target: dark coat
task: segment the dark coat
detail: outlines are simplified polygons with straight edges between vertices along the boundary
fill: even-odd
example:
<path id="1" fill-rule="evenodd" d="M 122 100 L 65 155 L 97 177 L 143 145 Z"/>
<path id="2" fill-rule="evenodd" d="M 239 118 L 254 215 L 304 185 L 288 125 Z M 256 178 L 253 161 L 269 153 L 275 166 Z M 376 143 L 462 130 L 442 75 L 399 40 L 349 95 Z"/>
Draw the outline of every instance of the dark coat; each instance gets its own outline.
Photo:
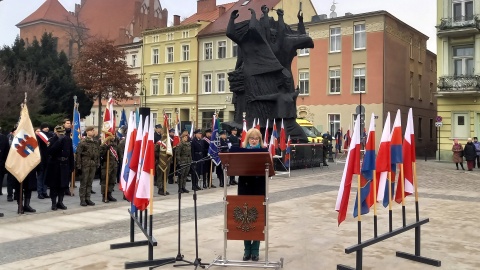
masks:
<path id="1" fill-rule="evenodd" d="M 227 139 L 230 144 L 231 142 L 232 147 L 240 147 L 240 141 L 239 137 L 235 136 L 236 135 L 231 134 Z"/>
<path id="2" fill-rule="evenodd" d="M 56 136 L 51 139 L 50 145 L 48 148 L 49 159 L 47 163 L 47 168 L 45 181 L 48 186 L 55 189 L 60 188 L 68 188 L 73 170 L 74 170 L 74 157 L 73 152 L 72 141 L 69 136 Z"/>
<path id="3" fill-rule="evenodd" d="M 0 133 L 0 162 L 4 165 L 7 158 L 10 147 L 9 143 L 9 139 L 4 135 Z"/>
<path id="4" fill-rule="evenodd" d="M 47 145 L 37 134 L 36 137 L 38 142 L 41 158 L 41 163 L 40 163 L 38 168 L 39 170 L 43 170 L 46 169 L 48 158 L 48 152 Z M 39 131 L 46 135 L 48 139 L 51 139 L 53 136 L 53 134 L 49 132 L 47 132 Z"/>
<path id="5" fill-rule="evenodd" d="M 23 190 L 28 191 L 26 190 L 32 191 L 36 191 L 37 189 L 37 184 L 36 169 L 34 169 L 28 174 L 22 183 L 22 186 Z M 13 184 L 13 188 L 17 190 L 20 188 L 20 184 L 16 178 L 12 175 L 10 173 L 6 176 L 9 178 L 11 178 Z"/>
<path id="6" fill-rule="evenodd" d="M 467 143 L 464 147 L 464 156 L 467 161 L 474 161 L 476 157 L 476 150 L 475 145 L 471 142 L 467 142 Z"/>
<path id="7" fill-rule="evenodd" d="M 201 159 L 205 158 L 205 153 L 207 150 L 208 152 L 208 147 L 205 152 L 205 148 L 205 141 L 202 139 L 193 138 L 191 143 L 192 159 L 194 161 L 203 160 Z"/>

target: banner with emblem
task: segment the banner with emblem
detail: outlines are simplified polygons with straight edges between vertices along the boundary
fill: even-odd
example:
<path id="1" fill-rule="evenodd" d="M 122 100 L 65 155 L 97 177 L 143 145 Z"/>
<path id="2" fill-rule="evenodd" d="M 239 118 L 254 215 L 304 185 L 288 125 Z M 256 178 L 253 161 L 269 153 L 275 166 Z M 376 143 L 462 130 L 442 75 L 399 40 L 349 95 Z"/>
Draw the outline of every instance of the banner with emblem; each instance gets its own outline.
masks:
<path id="1" fill-rule="evenodd" d="M 76 153 L 77 148 L 79 143 L 80 143 L 81 138 L 81 134 L 80 119 L 80 115 L 78 109 L 78 104 L 75 104 L 74 106 L 73 119 L 72 138 L 72 144 L 74 153 Z"/>
<path id="2" fill-rule="evenodd" d="M 40 163 L 41 159 L 40 152 L 32 124 L 31 122 L 26 104 L 25 104 L 21 110 L 20 119 L 18 126 L 14 133 L 14 137 L 11 145 L 5 165 L 6 169 L 21 183 L 34 168 Z"/>

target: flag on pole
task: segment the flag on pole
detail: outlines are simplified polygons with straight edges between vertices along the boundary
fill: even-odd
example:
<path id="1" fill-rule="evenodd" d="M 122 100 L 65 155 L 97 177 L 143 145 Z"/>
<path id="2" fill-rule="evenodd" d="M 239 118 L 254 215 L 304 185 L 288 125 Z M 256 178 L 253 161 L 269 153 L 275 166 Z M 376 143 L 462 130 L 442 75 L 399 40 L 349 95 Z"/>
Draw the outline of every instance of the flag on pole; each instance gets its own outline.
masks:
<path id="1" fill-rule="evenodd" d="M 122 108 L 121 117 L 119 124 L 119 128 L 117 132 L 117 137 L 119 138 L 123 138 L 123 136 L 124 136 L 120 130 L 120 128 L 125 127 L 127 126 L 127 122 L 126 113 L 124 108 Z"/>
<path id="2" fill-rule="evenodd" d="M 349 149 L 350 141 L 351 141 L 350 134 L 350 130 L 347 130 L 346 134 L 344 136 L 344 142 L 343 149 Z"/>
<path id="3" fill-rule="evenodd" d="M 338 226 L 345 220 L 348 207 L 350 193 L 351 191 L 352 178 L 354 174 L 360 175 L 360 115 L 357 115 L 352 136 L 352 141 L 350 144 L 342 177 L 336 202 L 335 210 L 338 211 Z"/>
<path id="4" fill-rule="evenodd" d="M 258 117 L 257 120 L 255 127 L 257 130 L 260 130 L 260 120 Z"/>
<path id="5" fill-rule="evenodd" d="M 246 139 L 247 129 L 247 125 L 246 120 L 247 119 L 243 118 L 243 124 L 241 138 L 241 145 L 243 145 L 243 143 Z"/>
<path id="6" fill-rule="evenodd" d="M 289 134 L 288 139 L 285 152 L 285 161 L 284 163 L 285 167 L 290 168 L 290 160 L 291 156 L 290 158 L 291 152 L 291 141 L 290 136 Z"/>
<path id="7" fill-rule="evenodd" d="M 276 152 L 275 144 L 275 140 L 273 132 L 272 133 L 270 137 L 269 151 L 272 157 L 275 156 Z"/>
<path id="8" fill-rule="evenodd" d="M 128 128 L 125 141 L 125 148 L 123 157 L 122 164 L 120 179 L 120 190 L 126 191 L 127 184 L 130 170 L 129 165 L 132 157 L 133 151 L 134 146 L 136 138 L 136 114 L 133 112 L 131 112 L 129 117 Z"/>
<path id="9" fill-rule="evenodd" d="M 410 195 L 414 193 L 413 178 L 413 164 L 416 160 L 415 140 L 414 131 L 413 115 L 412 108 L 410 108 L 408 114 L 407 121 L 402 148 L 404 175 L 405 180 L 404 187 L 405 188 L 404 192 L 403 197 Z M 395 200 L 398 204 L 402 202 L 402 193 L 401 188 L 397 188 Z M 400 181 L 402 176 L 400 172 L 398 180 Z"/>
<path id="10" fill-rule="evenodd" d="M 180 143 L 179 128 L 179 123 L 178 114 L 177 117 L 177 125 L 176 123 L 175 128 L 173 140 L 172 145 L 173 143 L 173 147 L 175 147 Z"/>
<path id="11" fill-rule="evenodd" d="M 149 204 L 150 195 L 151 191 L 150 189 L 151 187 L 150 183 L 152 174 L 155 175 L 155 168 L 154 145 L 154 139 L 153 118 L 151 114 L 146 119 L 145 126 L 146 132 L 144 138 L 147 137 L 145 148 L 142 167 L 140 176 L 138 181 L 135 195 L 133 204 L 141 211 L 145 210 Z"/>
<path id="12" fill-rule="evenodd" d="M 40 152 L 35 134 L 29 115 L 26 102 L 21 110 L 18 126 L 14 132 L 14 137 L 11 144 L 5 164 L 5 168 L 21 183 L 34 168 L 40 163 L 41 159 Z"/>
<path id="13" fill-rule="evenodd" d="M 265 132 L 264 141 L 264 147 L 268 147 L 269 143 L 268 145 L 269 133 L 268 129 L 269 123 L 269 119 L 267 119 L 266 124 Z"/>
<path id="14" fill-rule="evenodd" d="M 167 136 L 166 145 L 166 151 L 167 157 L 173 155 L 173 151 L 171 141 Z M 168 129 L 165 127 L 168 127 L 168 121 L 169 123 L 168 115 L 166 114 L 164 114 L 164 124 L 165 134 L 168 134 Z"/>
<path id="15" fill-rule="evenodd" d="M 80 116 L 77 105 L 75 103 L 74 107 L 73 118 L 72 136 L 72 140 L 73 152 L 76 153 L 77 148 L 79 143 L 80 143 L 82 133 L 81 131 L 80 120 Z"/>
<path id="16" fill-rule="evenodd" d="M 115 128 L 114 123 L 113 107 L 114 99 L 110 97 L 107 103 L 103 119 L 103 127 L 102 129 L 103 133 L 102 137 L 102 141 L 106 138 L 105 133 L 105 132 L 109 132 L 114 135 Z"/>
<path id="17" fill-rule="evenodd" d="M 388 112 L 383 129 L 377 157 L 376 162 L 376 175 L 378 191 L 377 192 L 377 201 L 379 202 L 383 201 L 385 193 L 385 188 L 388 188 L 387 180 L 388 174 L 391 170 L 390 160 L 391 160 L 390 135 L 390 112 Z"/>
<path id="18" fill-rule="evenodd" d="M 361 189 L 360 193 L 361 203 L 361 215 L 367 214 L 369 211 L 371 205 L 373 205 L 373 192 L 371 189 L 371 182 L 373 179 L 373 173 L 375 169 L 375 119 L 374 113 L 372 113 L 365 148 L 365 152 L 361 169 Z M 358 191 L 357 193 L 354 206 L 353 216 L 357 218 L 358 212 Z"/>
<path id="19" fill-rule="evenodd" d="M 189 136 L 192 140 L 193 136 L 194 128 L 194 123 L 192 120 L 190 132 L 189 135 Z"/>
<path id="20" fill-rule="evenodd" d="M 213 115 L 213 121 L 214 119 L 212 134 L 210 140 L 208 152 L 208 155 L 211 156 L 213 162 L 217 167 L 221 162 L 221 161 L 218 154 L 219 151 L 217 146 L 218 140 L 218 135 L 220 123 L 218 117 L 217 119 L 216 114 Z"/>
<path id="21" fill-rule="evenodd" d="M 271 138 L 270 144 L 273 144 L 274 145 L 274 149 L 277 149 L 278 147 L 278 137 L 279 139 L 276 123 L 274 118 L 273 123 L 272 137 Z M 272 139 L 273 137 L 273 141 Z"/>
<path id="22" fill-rule="evenodd" d="M 130 162 L 129 163 L 129 167 L 128 180 L 126 186 L 126 191 L 124 188 L 124 195 L 128 201 L 133 202 L 134 197 L 135 193 L 136 184 L 138 177 L 139 172 L 138 171 L 140 160 L 141 151 L 143 135 L 142 117 L 140 114 L 139 118 L 137 131 L 135 135 L 136 135 Z"/>
<path id="23" fill-rule="evenodd" d="M 398 109 L 390 137 L 391 157 L 391 187 L 389 191 L 388 186 L 386 186 L 384 199 L 383 202 L 384 207 L 387 207 L 389 203 L 389 193 L 390 191 L 394 200 L 395 188 L 396 170 L 397 164 L 403 162 L 402 151 L 402 139 L 401 118 L 401 114 L 399 109 Z"/>
<path id="24" fill-rule="evenodd" d="M 286 133 L 285 131 L 283 117 L 282 119 L 280 135 L 280 147 L 281 151 L 285 151 L 286 147 Z"/>

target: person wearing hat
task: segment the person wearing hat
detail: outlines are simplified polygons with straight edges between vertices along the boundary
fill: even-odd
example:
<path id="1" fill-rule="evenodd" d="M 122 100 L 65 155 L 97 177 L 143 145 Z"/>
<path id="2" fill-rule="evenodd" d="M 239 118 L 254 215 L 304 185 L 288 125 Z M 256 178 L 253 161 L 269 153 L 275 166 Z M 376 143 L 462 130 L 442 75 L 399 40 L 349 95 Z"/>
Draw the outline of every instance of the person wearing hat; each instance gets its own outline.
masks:
<path id="1" fill-rule="evenodd" d="M 213 167 L 214 167 L 212 163 L 211 159 L 210 159 L 205 162 L 204 163 L 204 168 L 202 178 L 203 176 L 203 189 L 206 189 L 209 185 L 211 172 Z M 203 139 L 204 145 L 204 157 L 208 157 L 208 152 L 210 145 L 210 140 L 212 133 L 212 129 L 206 129 L 205 131 L 205 135 Z M 212 184 L 211 188 L 215 188 L 217 187 Z"/>
<path id="2" fill-rule="evenodd" d="M 158 188 L 158 194 L 165 196 L 170 194 L 166 189 L 164 184 L 166 181 L 164 178 L 169 175 L 170 170 L 171 156 L 167 154 L 167 143 L 169 139 L 166 134 L 162 134 L 162 139 L 155 144 L 154 152 L 156 168 L 155 181 L 156 185 Z"/>
<path id="3" fill-rule="evenodd" d="M 154 142 L 155 143 L 156 143 L 162 139 L 163 131 L 162 125 L 161 124 L 157 124 L 158 125 L 155 125 Z"/>
<path id="4" fill-rule="evenodd" d="M 46 183 L 50 188 L 50 193 L 52 204 L 51 209 L 54 211 L 58 209 L 66 210 L 67 208 L 63 203 L 65 193 L 68 189 L 74 167 L 74 156 L 71 137 L 65 135 L 65 129 L 62 125 L 55 126 L 55 136 L 52 137 L 48 148 L 48 154 L 50 158 L 48 161 L 46 173 Z"/>
<path id="5" fill-rule="evenodd" d="M 228 152 L 228 147 L 227 134 L 225 130 L 221 130 L 219 134 L 220 136 L 220 140 L 219 138 L 220 143 L 218 151 L 222 153 Z M 224 187 L 224 176 L 221 163 L 219 163 L 216 167 L 216 171 L 217 177 L 219 180 L 219 185 L 220 187 Z"/>
<path id="6" fill-rule="evenodd" d="M 37 168 L 37 189 L 38 199 L 50 198 L 47 193 L 47 187 L 45 184 L 45 172 L 48 158 L 47 149 L 50 139 L 53 135 L 49 130 L 49 123 L 42 123 L 40 127 L 40 132 L 36 135 L 39 148 L 41 157 L 41 161 Z"/>
<path id="7" fill-rule="evenodd" d="M 192 173 L 192 190 L 201 190 L 200 186 L 198 185 L 199 179 L 203 174 L 205 159 L 204 153 L 205 153 L 204 147 L 205 147 L 204 141 L 202 138 L 202 134 L 200 129 L 194 131 L 195 135 L 191 143 L 192 161 L 194 161 Z"/>
<path id="8" fill-rule="evenodd" d="M 113 190 L 115 185 L 117 176 L 118 156 L 118 150 L 115 144 L 115 137 L 109 132 L 105 132 L 105 140 L 100 147 L 101 169 L 101 176 L 100 180 L 102 197 L 102 202 L 107 203 L 110 201 L 115 202 L 117 201 L 112 195 Z M 107 166 L 108 168 L 108 187 L 107 184 Z M 105 191 L 107 195 L 107 199 L 105 199 Z M 108 167 L 107 164 L 107 157 L 108 159 Z"/>
<path id="9" fill-rule="evenodd" d="M 95 174 L 97 168 L 98 168 L 100 160 L 98 143 L 93 139 L 96 135 L 96 130 L 94 126 L 90 126 L 85 129 L 87 134 L 87 136 L 78 144 L 76 152 L 76 164 L 77 172 L 80 177 L 80 186 L 79 190 L 80 204 L 82 206 L 92 205 L 90 206 L 96 205 L 91 199 L 92 184 Z"/>
<path id="10" fill-rule="evenodd" d="M 227 140 L 227 144 L 231 147 L 240 147 L 240 139 L 237 135 L 237 131 L 238 131 L 236 127 L 233 127 L 231 130 L 231 134 L 228 138 Z M 230 185 L 236 185 L 238 184 L 235 179 L 235 176 L 230 176 L 229 186 Z"/>
<path id="11" fill-rule="evenodd" d="M 175 153 L 177 161 L 179 166 L 178 165 L 179 170 L 178 171 L 179 175 L 178 184 L 178 193 L 186 193 L 190 192 L 186 188 L 186 179 L 191 167 L 192 155 L 191 144 L 188 139 L 189 138 L 189 134 L 182 133 L 181 142 L 178 146 L 177 150 Z"/>

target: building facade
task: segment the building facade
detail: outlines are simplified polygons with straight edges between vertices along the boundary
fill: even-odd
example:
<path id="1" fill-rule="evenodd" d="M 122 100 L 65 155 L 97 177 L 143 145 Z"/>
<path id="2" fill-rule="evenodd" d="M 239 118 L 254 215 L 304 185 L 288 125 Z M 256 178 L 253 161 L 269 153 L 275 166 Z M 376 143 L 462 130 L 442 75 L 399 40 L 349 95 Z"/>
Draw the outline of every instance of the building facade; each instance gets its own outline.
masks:
<path id="1" fill-rule="evenodd" d="M 408 110 L 412 106 L 414 115 L 417 150 L 428 151 L 430 155 L 434 155 L 436 137 L 434 123 L 436 112 L 436 100 L 434 93 L 436 88 L 435 55 L 425 49 L 428 37 L 384 11 L 355 14 L 348 13 L 343 16 L 329 18 L 325 15 L 319 15 L 314 21 L 305 25 L 315 44 L 315 49 L 299 51 L 297 59 L 293 62 L 292 71 L 300 92 L 297 102 L 297 110 L 298 116 L 312 121 L 319 131 L 333 134 L 339 129 L 346 131 L 353 128 L 354 117 L 360 112 L 364 113 L 362 120 L 363 126 L 368 128 L 371 116 L 374 112 L 377 129 L 376 138 L 379 142 L 387 111 L 391 113 L 392 124 L 398 108 L 401 112 L 403 129 L 405 127 Z"/>
<path id="2" fill-rule="evenodd" d="M 200 32 L 198 37 L 199 47 L 198 86 L 198 122 L 202 128 L 209 128 L 212 124 L 212 116 L 216 110 L 221 122 L 234 121 L 234 106 L 232 103 L 232 94 L 229 89 L 228 73 L 235 69 L 237 58 L 237 45 L 226 36 L 226 30 L 230 16 L 232 10 L 239 10 L 239 16 L 236 20 L 236 22 L 250 19 L 250 8 L 256 11 L 257 17 L 261 16 L 261 6 L 265 5 L 273 7 L 268 16 L 273 17 L 277 20 L 276 9 L 285 9 L 284 19 L 286 23 L 293 24 L 298 22 L 297 14 L 299 9 L 298 2 L 294 1 L 267 0 L 263 1 L 238 1 L 226 12 Z M 303 1 L 302 8 L 304 21 L 309 21 L 316 13 L 315 9 L 310 1 Z"/>
<path id="3" fill-rule="evenodd" d="M 480 137 L 480 78 L 478 70 L 480 70 L 480 21 L 479 17 L 480 11 L 480 0 L 471 1 L 437 0 L 437 48 L 438 60 L 437 64 L 438 86 L 436 94 L 438 102 L 438 114 L 441 118 L 442 125 L 439 129 L 439 141 L 440 147 L 436 157 L 447 161 L 451 160 L 453 139 L 458 139 L 461 144 L 465 145 L 467 138 Z"/>

